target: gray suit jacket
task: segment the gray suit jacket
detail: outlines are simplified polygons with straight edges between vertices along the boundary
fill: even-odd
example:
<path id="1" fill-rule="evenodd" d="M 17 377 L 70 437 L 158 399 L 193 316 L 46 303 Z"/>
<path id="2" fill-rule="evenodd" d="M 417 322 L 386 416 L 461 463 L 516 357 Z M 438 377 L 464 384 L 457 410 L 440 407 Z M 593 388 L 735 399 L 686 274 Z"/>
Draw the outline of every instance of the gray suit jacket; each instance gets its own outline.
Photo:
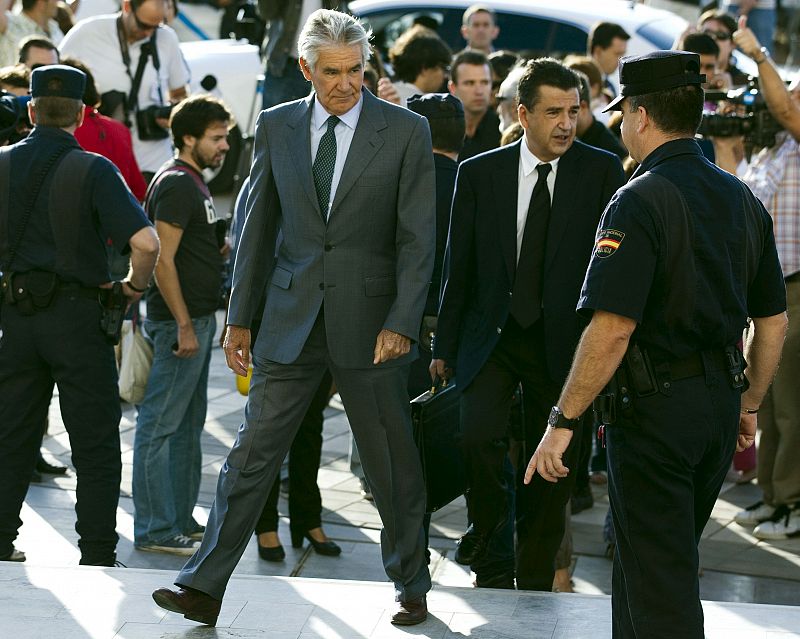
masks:
<path id="1" fill-rule="evenodd" d="M 433 266 L 435 238 L 435 177 L 429 128 L 425 118 L 381 100 L 364 89 L 362 109 L 326 226 L 320 211 L 313 182 L 310 143 L 310 122 L 314 95 L 261 112 L 257 125 L 247 213 L 236 257 L 228 320 L 230 324 L 249 327 L 266 285 L 266 302 L 255 355 L 281 363 L 291 363 L 299 356 L 323 303 L 329 354 L 336 365 L 348 368 L 371 368 L 377 335 L 384 327 L 416 340 Z M 409 363 L 416 355 L 414 347 L 409 355 L 385 363 L 381 366 L 395 366 Z"/>

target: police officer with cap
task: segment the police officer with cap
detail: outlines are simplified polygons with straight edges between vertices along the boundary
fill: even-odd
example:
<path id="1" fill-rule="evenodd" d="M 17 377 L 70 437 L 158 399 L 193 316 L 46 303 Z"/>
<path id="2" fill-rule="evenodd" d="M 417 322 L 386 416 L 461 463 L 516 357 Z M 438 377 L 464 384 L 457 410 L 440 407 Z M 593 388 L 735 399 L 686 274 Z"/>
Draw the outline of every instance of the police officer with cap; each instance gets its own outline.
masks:
<path id="1" fill-rule="evenodd" d="M 580 417 L 594 401 L 605 427 L 609 469 L 609 493 L 617 542 L 613 575 L 612 620 L 614 637 L 703 639 L 703 614 L 699 598 L 697 546 L 735 452 L 753 445 L 758 407 L 774 375 L 787 325 L 785 292 L 769 214 L 741 181 L 705 160 L 694 138 L 702 113 L 704 76 L 700 74 L 698 54 L 663 50 L 643 56 L 624 58 L 620 69 L 621 93 L 607 108 L 623 111 L 622 138 L 632 157 L 641 164 L 629 182 L 616 193 L 603 214 L 577 310 L 590 319 L 558 403 L 551 411 L 548 427 L 527 469 L 526 482 L 537 472 L 553 483 L 575 471 L 564 466 L 561 457 L 573 433 L 563 426 Z M 750 317 L 751 321 L 742 354 L 737 346 Z"/>
<path id="2" fill-rule="evenodd" d="M 465 129 L 465 118 L 463 106 L 459 99 L 448 93 L 429 93 L 410 97 L 407 101 L 408 109 L 426 118 L 430 127 L 432 142 L 436 182 L 436 246 L 434 268 L 424 311 L 419 343 L 420 357 L 412 363 L 409 378 L 409 395 L 414 398 L 430 388 L 430 375 L 428 371 L 431 357 L 431 334 L 435 332 L 443 264 L 450 218 L 450 209 L 453 196 L 458 165 L 458 156 L 464 143 Z"/>
<path id="3" fill-rule="evenodd" d="M 106 158 L 82 151 L 72 134 L 82 121 L 85 74 L 70 67 L 51 64 L 32 72 L 29 116 L 35 128 L 26 139 L 0 150 L 0 265 L 2 271 L 0 311 L 0 490 L 0 560 L 24 561 L 25 555 L 13 546 L 21 522 L 19 515 L 33 469 L 54 385 L 58 385 L 61 414 L 68 433 L 77 476 L 76 509 L 81 564 L 110 566 L 116 562 L 116 518 L 121 470 L 118 426 L 121 416 L 117 385 L 117 371 L 110 331 L 100 329 L 114 289 L 124 313 L 125 302 L 138 301 L 148 284 L 159 252 L 156 234 L 116 168 Z M 130 253 L 132 270 L 120 286 L 112 287 L 107 265 L 106 244 L 108 238 L 122 254 Z"/>

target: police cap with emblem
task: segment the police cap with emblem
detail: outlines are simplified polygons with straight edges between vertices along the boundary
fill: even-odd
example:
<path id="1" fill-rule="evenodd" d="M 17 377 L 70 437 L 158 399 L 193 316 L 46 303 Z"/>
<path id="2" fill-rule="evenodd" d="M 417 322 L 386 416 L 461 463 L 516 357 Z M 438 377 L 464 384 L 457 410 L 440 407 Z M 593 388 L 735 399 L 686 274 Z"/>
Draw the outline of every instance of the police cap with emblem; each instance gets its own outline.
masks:
<path id="1" fill-rule="evenodd" d="M 31 74 L 31 94 L 32 98 L 47 97 L 59 97 L 82 100 L 86 82 L 86 75 L 78 69 L 63 65 L 46 65 L 33 70 Z"/>
<path id="2" fill-rule="evenodd" d="M 459 99 L 448 93 L 429 93 L 422 95 L 414 95 L 407 100 L 407 105 L 408 109 L 431 120 L 438 119 L 464 119 L 464 114 L 463 105 Z"/>
<path id="3" fill-rule="evenodd" d="M 620 93 L 603 111 L 622 110 L 621 102 L 627 97 L 642 95 L 690 85 L 702 85 L 706 80 L 706 76 L 700 73 L 700 59 L 698 54 L 683 51 L 663 50 L 639 56 L 626 57 L 621 60 L 620 73 Z"/>

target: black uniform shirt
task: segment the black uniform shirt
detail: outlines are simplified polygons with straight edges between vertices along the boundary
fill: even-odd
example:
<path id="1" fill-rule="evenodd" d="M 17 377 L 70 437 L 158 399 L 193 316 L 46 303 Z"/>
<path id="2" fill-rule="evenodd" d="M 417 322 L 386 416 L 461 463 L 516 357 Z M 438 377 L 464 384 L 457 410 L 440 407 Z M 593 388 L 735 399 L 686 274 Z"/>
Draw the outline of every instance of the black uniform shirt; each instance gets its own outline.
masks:
<path id="1" fill-rule="evenodd" d="M 15 258 L 9 270 L 19 272 L 35 269 L 55 272 L 65 281 L 77 282 L 85 286 L 95 286 L 110 281 L 106 244 L 109 237 L 117 250 L 124 254 L 129 252 L 128 241 L 131 236 L 149 223 L 141 207 L 129 190 L 119 172 L 109 160 L 94 154 L 86 154 L 94 157 L 80 192 L 79 224 L 74 235 L 74 251 L 77 255 L 68 269 L 57 267 L 58 242 L 54 236 L 51 215 L 59 215 L 58 199 L 60 194 L 51 189 L 55 171 L 52 167 L 47 172 Z M 37 126 L 28 137 L 11 148 L 10 191 L 8 202 L 7 243 L 3 242 L 5 251 L 13 244 L 21 224 L 25 206 L 37 180 L 45 168 L 49 158 L 60 148 L 67 147 L 77 149 L 68 153 L 84 153 L 72 134 L 59 128 Z M 55 197 L 56 206 L 51 208 L 51 202 Z"/>
<path id="2" fill-rule="evenodd" d="M 499 117 L 493 109 L 490 107 L 484 115 L 476 128 L 474 136 L 470 137 L 465 137 L 464 144 L 458 158 L 460 162 L 500 146 L 501 134 L 499 128 L 500 122 Z"/>
<path id="3" fill-rule="evenodd" d="M 663 144 L 648 156 L 627 185 L 613 197 L 601 219 L 592 256 L 577 309 L 586 314 L 598 309 L 635 319 L 639 325 L 633 338 L 663 357 L 684 357 L 694 352 L 737 344 L 748 317 L 772 316 L 786 310 L 785 289 L 775 247 L 771 218 L 761 204 L 741 181 L 707 161 L 693 139 L 679 139 Z"/>

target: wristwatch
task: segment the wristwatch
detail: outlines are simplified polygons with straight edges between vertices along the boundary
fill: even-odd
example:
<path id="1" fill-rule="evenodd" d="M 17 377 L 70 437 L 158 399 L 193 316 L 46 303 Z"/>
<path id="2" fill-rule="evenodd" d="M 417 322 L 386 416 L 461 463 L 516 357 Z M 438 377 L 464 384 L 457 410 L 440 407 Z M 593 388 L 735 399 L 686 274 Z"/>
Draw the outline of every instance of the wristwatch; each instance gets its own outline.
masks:
<path id="1" fill-rule="evenodd" d="M 576 418 L 572 419 L 566 418 L 560 408 L 554 405 L 551 410 L 547 422 L 548 426 L 555 428 L 565 428 L 571 430 L 573 430 L 580 420 L 580 418 Z"/>
<path id="2" fill-rule="evenodd" d="M 753 58 L 757 65 L 759 65 L 767 61 L 770 57 L 770 53 L 767 47 L 763 46 L 759 49 L 759 53 L 762 55 L 758 58 Z"/>

